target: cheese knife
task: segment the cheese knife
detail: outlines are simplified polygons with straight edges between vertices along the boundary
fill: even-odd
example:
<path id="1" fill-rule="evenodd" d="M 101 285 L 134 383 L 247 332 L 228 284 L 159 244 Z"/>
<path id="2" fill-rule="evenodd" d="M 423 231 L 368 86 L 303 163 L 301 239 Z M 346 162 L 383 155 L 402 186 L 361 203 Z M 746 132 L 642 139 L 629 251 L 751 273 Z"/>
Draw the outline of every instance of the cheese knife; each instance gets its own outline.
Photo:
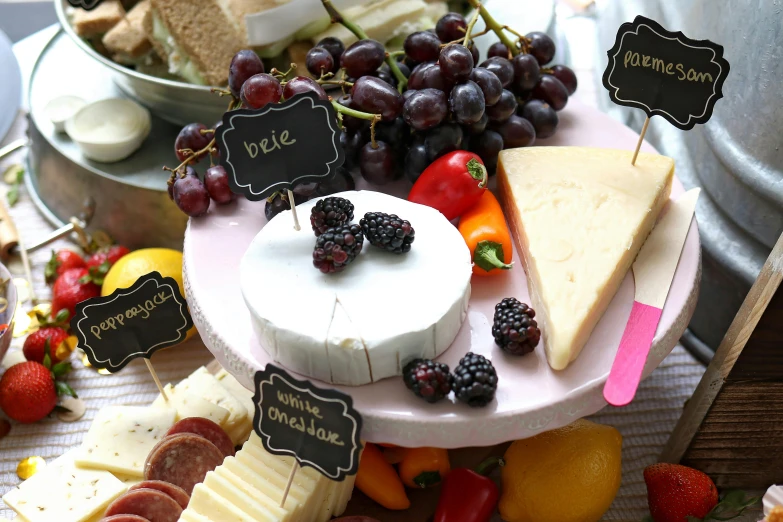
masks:
<path id="1" fill-rule="evenodd" d="M 670 203 L 670 207 L 650 234 L 632 266 L 635 283 L 635 299 L 611 370 L 604 388 L 604 399 L 613 406 L 624 406 L 630 403 L 635 396 L 672 282 L 693 217 L 700 189 L 694 188 Z"/>

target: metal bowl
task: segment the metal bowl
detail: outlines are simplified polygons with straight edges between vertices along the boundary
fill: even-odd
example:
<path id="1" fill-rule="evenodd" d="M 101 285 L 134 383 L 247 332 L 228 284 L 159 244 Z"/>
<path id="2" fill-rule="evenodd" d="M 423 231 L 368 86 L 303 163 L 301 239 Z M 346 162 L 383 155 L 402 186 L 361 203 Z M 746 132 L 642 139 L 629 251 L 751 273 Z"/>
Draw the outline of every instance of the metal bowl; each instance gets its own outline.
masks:
<path id="1" fill-rule="evenodd" d="M 122 92 L 150 109 L 152 113 L 170 122 L 181 126 L 193 122 L 202 122 L 208 125 L 221 119 L 226 109 L 226 100 L 210 92 L 211 87 L 195 85 L 161 78 L 141 73 L 112 61 L 97 52 L 74 31 L 66 11 L 68 4 L 66 0 L 54 0 L 55 8 L 60 23 L 70 38 L 89 56 L 111 70 L 114 82 Z"/>

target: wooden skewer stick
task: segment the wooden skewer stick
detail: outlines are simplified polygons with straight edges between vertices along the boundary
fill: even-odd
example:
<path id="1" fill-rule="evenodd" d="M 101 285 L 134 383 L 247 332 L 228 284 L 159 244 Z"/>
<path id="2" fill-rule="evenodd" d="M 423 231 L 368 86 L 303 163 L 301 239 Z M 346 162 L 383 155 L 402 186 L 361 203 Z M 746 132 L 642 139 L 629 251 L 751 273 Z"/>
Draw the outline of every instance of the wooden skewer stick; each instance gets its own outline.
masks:
<path id="1" fill-rule="evenodd" d="M 145 357 L 144 360 L 150 372 L 155 383 L 164 399 L 165 399 L 168 403 L 169 399 L 154 368 L 151 363 L 149 359 Z"/>
<path id="2" fill-rule="evenodd" d="M 280 505 L 281 508 L 283 508 L 291 487 L 297 471 L 299 467 L 299 461 L 294 457 L 294 461 L 288 480 L 287 485 L 283 493 L 282 499 Z"/>
<path id="3" fill-rule="evenodd" d="M 648 116 L 645 121 L 642 128 L 637 144 L 632 160 L 631 164 L 634 166 L 642 144 L 645 135 L 647 131 L 650 120 L 650 117 Z"/>
<path id="4" fill-rule="evenodd" d="M 298 218 L 294 198 L 294 193 L 289 188 L 287 191 L 290 206 L 292 211 L 294 222 L 294 228 L 297 232 L 301 229 Z"/>

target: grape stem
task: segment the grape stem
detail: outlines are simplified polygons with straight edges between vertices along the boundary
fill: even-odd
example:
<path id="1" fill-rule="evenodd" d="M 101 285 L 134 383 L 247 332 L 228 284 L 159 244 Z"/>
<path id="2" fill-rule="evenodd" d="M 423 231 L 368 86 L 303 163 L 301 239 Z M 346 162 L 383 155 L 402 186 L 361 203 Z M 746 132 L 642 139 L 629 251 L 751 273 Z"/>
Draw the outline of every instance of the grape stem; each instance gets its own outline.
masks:
<path id="1" fill-rule="evenodd" d="M 463 44 L 467 37 L 462 37 L 462 38 L 445 43 L 441 44 L 441 48 L 454 44 Z M 470 39 L 474 40 L 479 37 L 487 34 L 490 32 L 492 32 L 491 29 L 486 29 L 484 30 L 470 35 Z"/>
<path id="2" fill-rule="evenodd" d="M 331 18 L 331 22 L 336 24 L 338 23 L 342 25 L 361 40 L 370 39 L 361 27 L 349 20 L 345 19 L 343 15 L 335 7 L 330 0 L 321 0 L 324 7 Z M 397 80 L 398 84 L 397 89 L 401 94 L 407 85 L 407 79 L 399 68 L 395 59 L 388 53 L 386 53 L 385 61 L 393 74 Z"/>
<path id="3" fill-rule="evenodd" d="M 174 169 L 164 166 L 162 170 L 172 172 L 172 179 L 178 172 L 181 177 L 185 177 L 186 170 L 183 168 L 195 159 L 199 158 L 205 154 L 210 153 L 216 144 L 216 136 L 214 136 L 207 146 L 200 150 L 195 152 L 192 151 L 184 161 Z M 235 99 L 232 94 L 232 100 L 230 101 L 226 112 L 230 112 L 241 105 L 240 101 Z M 202 130 L 201 133 L 205 135 L 210 132 L 215 132 L 215 129 L 210 129 L 208 130 Z M 213 92 L 221 91 L 221 89 L 213 89 Z M 210 154 L 210 163 L 212 166 L 212 159 Z M 181 151 L 188 150 L 190 149 L 181 149 Z M 170 182 L 174 182 L 170 178 Z"/>
<path id="4" fill-rule="evenodd" d="M 210 92 L 214 94 L 217 94 L 222 97 L 225 96 L 233 96 L 233 95 L 230 90 L 226 89 L 214 88 L 210 88 Z"/>
<path id="5" fill-rule="evenodd" d="M 509 49 L 513 56 L 518 55 L 520 51 L 517 46 L 503 31 L 504 27 L 496 21 L 479 0 L 468 0 L 471 5 L 478 10 L 487 27 L 493 31 L 499 38 L 502 43 Z M 325 2 L 329 0 L 321 0 Z"/>
<path id="6" fill-rule="evenodd" d="M 463 41 L 463 45 L 468 48 L 471 40 L 471 33 L 479 17 L 481 8 L 482 8 L 482 3 L 479 1 L 476 7 L 476 11 L 470 21 L 466 29 L 466 34 Z"/>
<path id="7" fill-rule="evenodd" d="M 286 72 L 281 71 L 276 68 L 272 68 L 270 72 L 271 75 L 279 79 L 285 80 L 297 67 L 296 63 L 291 63 L 289 70 L 285 71 Z"/>
<path id="8" fill-rule="evenodd" d="M 375 137 L 376 133 L 376 123 L 381 119 L 379 118 L 375 119 L 374 118 L 370 126 L 371 136 L 371 146 L 373 149 L 377 149 L 378 147 Z"/>
<path id="9" fill-rule="evenodd" d="M 529 51 L 529 40 L 524 36 L 518 32 L 506 25 L 501 28 L 511 33 L 517 37 L 523 53 L 527 54 Z"/>
<path id="10" fill-rule="evenodd" d="M 372 114 L 360 111 L 346 107 L 340 104 L 336 101 L 332 100 L 332 104 L 336 111 L 344 115 L 351 116 L 356 118 L 374 121 L 380 121 L 381 115 Z"/>
<path id="11" fill-rule="evenodd" d="M 338 85 L 342 87 L 352 87 L 354 83 L 343 80 L 329 80 L 323 79 L 325 80 L 316 80 L 317 83 L 321 85 Z"/>

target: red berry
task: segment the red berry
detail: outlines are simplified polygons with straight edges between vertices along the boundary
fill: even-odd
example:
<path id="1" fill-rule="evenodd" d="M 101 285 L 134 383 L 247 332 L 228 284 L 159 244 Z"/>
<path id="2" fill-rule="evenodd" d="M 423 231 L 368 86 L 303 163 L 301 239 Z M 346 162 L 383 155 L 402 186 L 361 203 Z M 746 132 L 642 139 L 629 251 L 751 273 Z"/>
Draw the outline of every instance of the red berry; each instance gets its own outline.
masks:
<path id="1" fill-rule="evenodd" d="M 719 499 L 717 489 L 711 478 L 702 472 L 682 465 L 661 463 L 649 466 L 644 471 L 644 478 L 648 492 L 648 506 L 654 522 L 687 522 L 689 516 L 702 520 L 717 504 Z"/>
<path id="2" fill-rule="evenodd" d="M 8 417 L 22 423 L 33 423 L 47 416 L 53 410 L 57 403 L 57 393 L 54 380 L 51 371 L 38 362 L 29 361 L 12 366 L 5 372 L 0 380 L 0 407 Z"/>
<path id="3" fill-rule="evenodd" d="M 52 316 L 56 317 L 59 311 L 65 309 L 69 311 L 69 318 L 73 317 L 75 313 L 75 306 L 82 301 L 92 298 L 100 296 L 100 287 L 93 282 L 88 269 L 73 269 L 66 271 L 58 278 L 53 287 Z"/>
<path id="4" fill-rule="evenodd" d="M 25 358 L 29 361 L 34 361 L 40 363 L 44 361 L 45 350 L 48 340 L 49 352 L 52 364 L 56 364 L 61 361 L 56 356 L 57 347 L 69 336 L 66 330 L 60 327 L 43 327 L 29 335 L 26 339 L 23 345 L 23 351 Z"/>
<path id="5" fill-rule="evenodd" d="M 121 258 L 130 253 L 130 249 L 120 245 L 114 245 L 106 249 L 101 249 L 89 258 L 86 264 L 87 268 L 100 268 L 104 263 L 108 262 L 110 267 Z"/>
<path id="6" fill-rule="evenodd" d="M 48 282 L 52 282 L 66 270 L 74 268 L 84 268 L 86 265 L 84 259 L 74 251 L 66 249 L 52 252 L 52 256 L 47 264 L 45 268 L 45 277 Z"/>

